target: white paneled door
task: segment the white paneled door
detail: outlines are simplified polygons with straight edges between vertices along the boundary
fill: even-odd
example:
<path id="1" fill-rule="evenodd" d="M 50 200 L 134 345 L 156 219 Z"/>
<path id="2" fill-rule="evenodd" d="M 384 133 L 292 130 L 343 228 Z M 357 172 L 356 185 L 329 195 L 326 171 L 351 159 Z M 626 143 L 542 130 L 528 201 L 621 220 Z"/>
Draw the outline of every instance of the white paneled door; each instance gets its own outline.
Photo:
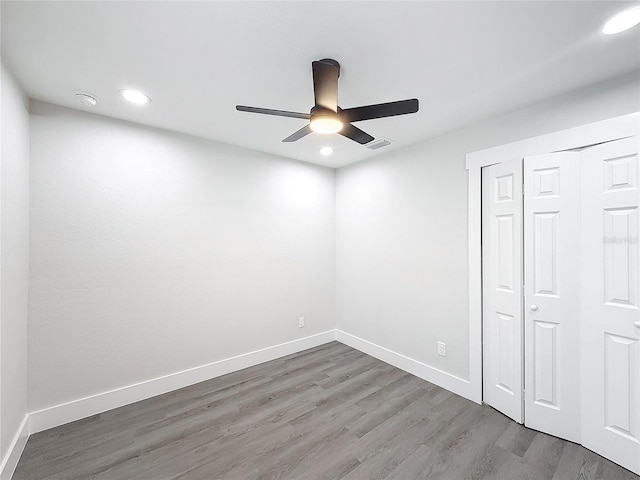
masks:
<path id="1" fill-rule="evenodd" d="M 579 325 L 580 209 L 580 152 L 560 152 L 524 158 L 524 280 L 525 382 L 525 425 L 579 443 L 580 403 Z"/>
<path id="2" fill-rule="evenodd" d="M 483 329 L 483 401 L 531 428 L 579 443 L 640 475 L 640 189 L 639 138 L 633 137 L 605 143 L 575 151 L 539 155 L 486 167 L 482 179 Z"/>
<path id="3" fill-rule="evenodd" d="M 520 247 L 522 240 L 522 162 L 518 160 L 484 168 L 482 181 L 483 221 L 483 289 L 484 293 L 483 310 L 483 360 L 484 364 L 483 379 L 483 395 L 484 401 L 518 422 L 523 422 L 522 385 L 523 354 L 522 347 L 522 251 Z"/>
<path id="4" fill-rule="evenodd" d="M 582 260 L 581 265 L 582 297 L 581 321 L 582 325 L 582 444 L 640 475 L 640 322 L 639 305 L 640 289 L 639 278 L 640 260 L 638 252 L 640 183 L 638 159 L 638 137 L 633 137 L 592 147 L 582 152 Z"/>

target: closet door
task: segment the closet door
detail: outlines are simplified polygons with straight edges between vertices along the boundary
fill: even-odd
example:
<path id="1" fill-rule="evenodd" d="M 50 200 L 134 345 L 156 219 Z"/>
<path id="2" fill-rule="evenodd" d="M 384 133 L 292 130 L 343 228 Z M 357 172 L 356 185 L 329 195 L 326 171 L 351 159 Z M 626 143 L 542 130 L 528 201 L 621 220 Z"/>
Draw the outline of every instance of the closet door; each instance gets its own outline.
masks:
<path id="1" fill-rule="evenodd" d="M 638 163 L 638 137 L 632 137 L 589 148 L 582 152 L 582 308 L 581 312 L 582 330 L 582 444 L 640 475 L 640 317 L 638 308 L 640 295 L 639 278 L 640 260 L 638 255 L 640 182 Z"/>
<path id="2" fill-rule="evenodd" d="M 522 160 L 517 160 L 484 168 L 482 182 L 483 246 L 483 401 L 520 423 L 523 421 L 522 389 L 522 248 Z"/>
<path id="3" fill-rule="evenodd" d="M 580 197 L 580 154 L 575 152 L 561 152 L 524 158 L 524 279 L 525 304 L 524 309 L 525 348 L 525 423 L 528 427 L 576 442 L 580 442 L 579 377 L 579 289 Z"/>

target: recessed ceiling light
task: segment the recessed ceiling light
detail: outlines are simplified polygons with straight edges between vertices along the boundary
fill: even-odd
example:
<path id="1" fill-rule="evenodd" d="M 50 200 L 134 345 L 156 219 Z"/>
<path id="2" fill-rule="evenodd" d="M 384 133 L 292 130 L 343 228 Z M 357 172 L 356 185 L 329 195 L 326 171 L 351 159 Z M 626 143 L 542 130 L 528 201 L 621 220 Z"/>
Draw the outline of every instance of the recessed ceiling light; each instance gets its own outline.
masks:
<path id="1" fill-rule="evenodd" d="M 616 14 L 607 21 L 602 29 L 602 33 L 609 35 L 619 33 L 629 29 L 639 24 L 640 24 L 640 6 L 636 6 Z"/>
<path id="2" fill-rule="evenodd" d="M 150 97 L 144 93 L 136 90 L 127 89 L 119 90 L 120 95 L 128 101 L 137 105 L 143 105 L 151 102 Z"/>
<path id="3" fill-rule="evenodd" d="M 95 97 L 86 93 L 78 92 L 74 94 L 76 98 L 81 104 L 88 106 L 94 106 L 98 103 L 98 99 Z"/>
<path id="4" fill-rule="evenodd" d="M 319 153 L 325 156 L 327 156 L 331 155 L 334 151 L 332 147 L 328 146 L 323 146 L 325 147 L 320 148 Z"/>

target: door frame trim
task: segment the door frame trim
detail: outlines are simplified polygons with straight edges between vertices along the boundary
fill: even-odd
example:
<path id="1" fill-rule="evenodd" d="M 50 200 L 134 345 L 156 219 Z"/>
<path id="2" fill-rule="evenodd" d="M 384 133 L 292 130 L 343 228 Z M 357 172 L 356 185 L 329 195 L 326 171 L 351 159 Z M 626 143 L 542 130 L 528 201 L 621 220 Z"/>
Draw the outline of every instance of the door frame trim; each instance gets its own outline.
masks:
<path id="1" fill-rule="evenodd" d="M 640 111 L 625 115 L 531 138 L 466 154 L 466 168 L 468 172 L 468 243 L 469 319 L 469 378 L 471 399 L 482 404 L 482 265 L 481 232 L 482 217 L 481 202 L 481 171 L 482 167 L 528 156 L 578 148 L 586 145 L 610 141 L 639 134 L 640 129 Z"/>

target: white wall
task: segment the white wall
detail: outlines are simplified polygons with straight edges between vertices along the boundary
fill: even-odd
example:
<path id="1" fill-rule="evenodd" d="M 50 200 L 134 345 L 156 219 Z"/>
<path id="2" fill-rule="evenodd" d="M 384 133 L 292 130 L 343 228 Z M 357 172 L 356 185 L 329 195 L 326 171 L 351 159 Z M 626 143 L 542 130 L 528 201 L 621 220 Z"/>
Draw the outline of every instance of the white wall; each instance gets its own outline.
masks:
<path id="1" fill-rule="evenodd" d="M 6 457 L 9 448 L 26 414 L 27 396 L 27 321 L 29 246 L 29 130 L 28 101 L 3 63 L 1 69 L 1 112 L 0 207 L 0 461 Z"/>
<path id="2" fill-rule="evenodd" d="M 339 329 L 461 378 L 469 379 L 467 221 L 467 176 L 465 168 L 465 154 L 471 152 L 640 110 L 639 73 L 635 72 L 617 79 L 500 116 L 425 142 L 338 170 L 336 179 L 337 203 L 337 324 Z M 447 343 L 447 357 L 437 356 L 437 340 Z"/>
<path id="3" fill-rule="evenodd" d="M 334 170 L 33 101 L 31 121 L 31 257 L 29 351 L 29 410 L 36 410 L 335 328 L 335 174 Z M 299 329 L 297 323 L 300 315 L 306 316 L 306 328 Z"/>
<path id="4" fill-rule="evenodd" d="M 639 110 L 638 73 L 495 118 L 420 144 L 335 171 L 272 156 L 33 101 L 31 121 L 31 258 L 29 356 L 29 411 L 33 411 L 334 328 L 338 328 L 459 377 L 468 378 L 467 209 L 465 153 Z M 436 356 L 437 340 L 447 342 L 447 358 Z M 306 315 L 307 328 L 297 329 L 297 316 Z"/>

